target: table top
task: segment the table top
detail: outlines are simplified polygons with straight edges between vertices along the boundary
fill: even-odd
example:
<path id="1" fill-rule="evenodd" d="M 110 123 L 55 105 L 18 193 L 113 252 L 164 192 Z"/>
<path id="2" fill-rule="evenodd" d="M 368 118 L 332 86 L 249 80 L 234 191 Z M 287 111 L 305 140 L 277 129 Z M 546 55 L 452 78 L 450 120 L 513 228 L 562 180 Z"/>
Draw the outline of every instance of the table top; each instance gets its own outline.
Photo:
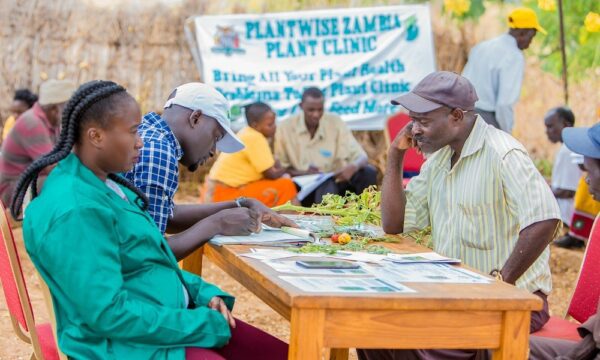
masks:
<path id="1" fill-rule="evenodd" d="M 499 281 L 494 280 L 487 284 L 407 283 L 404 284 L 417 292 L 411 293 L 318 293 L 302 291 L 279 277 L 283 275 L 259 260 L 238 256 L 260 246 L 252 245 L 235 245 L 217 246 L 209 244 L 205 248 L 205 254 L 245 287 L 260 297 L 286 318 L 291 308 L 342 309 L 347 310 L 425 310 L 494 311 L 519 310 L 533 311 L 542 309 L 542 300 L 527 291 Z M 426 252 L 431 250 L 416 244 L 413 240 L 398 236 L 398 242 L 382 244 L 397 253 L 411 253 Z M 286 274 L 284 276 L 303 276 Z"/>

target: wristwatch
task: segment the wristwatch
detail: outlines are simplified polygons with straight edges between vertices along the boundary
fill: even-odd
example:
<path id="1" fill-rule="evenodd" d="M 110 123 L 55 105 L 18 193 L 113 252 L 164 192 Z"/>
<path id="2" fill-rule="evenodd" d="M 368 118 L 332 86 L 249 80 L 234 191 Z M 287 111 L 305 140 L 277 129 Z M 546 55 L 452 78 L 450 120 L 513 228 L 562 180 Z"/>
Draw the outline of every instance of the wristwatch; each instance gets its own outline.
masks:
<path id="1" fill-rule="evenodd" d="M 490 273 L 490 275 L 494 277 L 498 280 L 500 281 L 504 281 L 500 270 L 496 269 L 493 269 Z"/>
<path id="2" fill-rule="evenodd" d="M 242 196 L 237 198 L 233 201 L 236 203 L 237 207 L 242 208 L 240 207 L 245 207 L 242 202 L 246 200 L 246 199 L 247 198 Z"/>

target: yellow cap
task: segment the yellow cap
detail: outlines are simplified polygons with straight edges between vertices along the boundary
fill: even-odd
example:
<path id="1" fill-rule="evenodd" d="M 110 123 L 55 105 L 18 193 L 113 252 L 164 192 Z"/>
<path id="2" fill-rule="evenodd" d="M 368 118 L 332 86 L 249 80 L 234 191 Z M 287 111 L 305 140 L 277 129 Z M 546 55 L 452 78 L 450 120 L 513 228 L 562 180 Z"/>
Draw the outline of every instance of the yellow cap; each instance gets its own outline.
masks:
<path id="1" fill-rule="evenodd" d="M 513 10 L 508 16 L 508 24 L 510 28 L 523 29 L 535 29 L 543 34 L 547 34 L 546 30 L 539 24 L 536 13 L 532 9 L 524 7 L 520 7 Z"/>

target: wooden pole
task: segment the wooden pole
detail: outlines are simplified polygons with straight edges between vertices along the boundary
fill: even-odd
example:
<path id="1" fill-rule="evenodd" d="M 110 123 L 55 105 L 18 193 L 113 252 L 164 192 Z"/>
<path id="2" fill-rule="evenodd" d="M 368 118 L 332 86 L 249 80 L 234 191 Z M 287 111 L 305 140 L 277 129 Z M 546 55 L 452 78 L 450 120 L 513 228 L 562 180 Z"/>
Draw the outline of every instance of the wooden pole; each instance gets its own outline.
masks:
<path id="1" fill-rule="evenodd" d="M 559 14 L 560 43 L 561 54 L 562 60 L 562 73 L 563 85 L 564 99 L 565 105 L 568 105 L 569 96 L 568 95 L 568 80 L 567 63 L 565 43 L 564 29 L 563 2 L 562 0 L 558 0 Z"/>

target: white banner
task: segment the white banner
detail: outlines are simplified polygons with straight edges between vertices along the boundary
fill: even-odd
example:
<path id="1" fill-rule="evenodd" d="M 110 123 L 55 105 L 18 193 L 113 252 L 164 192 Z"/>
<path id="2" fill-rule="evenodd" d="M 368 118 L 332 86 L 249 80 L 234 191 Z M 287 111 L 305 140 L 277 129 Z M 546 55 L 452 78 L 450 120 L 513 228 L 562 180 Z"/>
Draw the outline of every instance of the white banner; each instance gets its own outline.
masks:
<path id="1" fill-rule="evenodd" d="M 391 99 L 410 90 L 425 76 L 436 69 L 429 8 L 427 4 L 385 7 L 340 9 L 283 13 L 204 16 L 194 17 L 197 45 L 203 81 L 216 87 L 231 101 L 233 117 L 240 116 L 240 106 L 256 101 L 266 102 L 275 109 L 280 120 L 299 111 L 298 107 L 303 89 L 314 85 L 325 92 L 326 110 L 339 115 L 355 130 L 370 130 L 383 129 L 386 118 L 400 109 L 389 104 Z"/>

